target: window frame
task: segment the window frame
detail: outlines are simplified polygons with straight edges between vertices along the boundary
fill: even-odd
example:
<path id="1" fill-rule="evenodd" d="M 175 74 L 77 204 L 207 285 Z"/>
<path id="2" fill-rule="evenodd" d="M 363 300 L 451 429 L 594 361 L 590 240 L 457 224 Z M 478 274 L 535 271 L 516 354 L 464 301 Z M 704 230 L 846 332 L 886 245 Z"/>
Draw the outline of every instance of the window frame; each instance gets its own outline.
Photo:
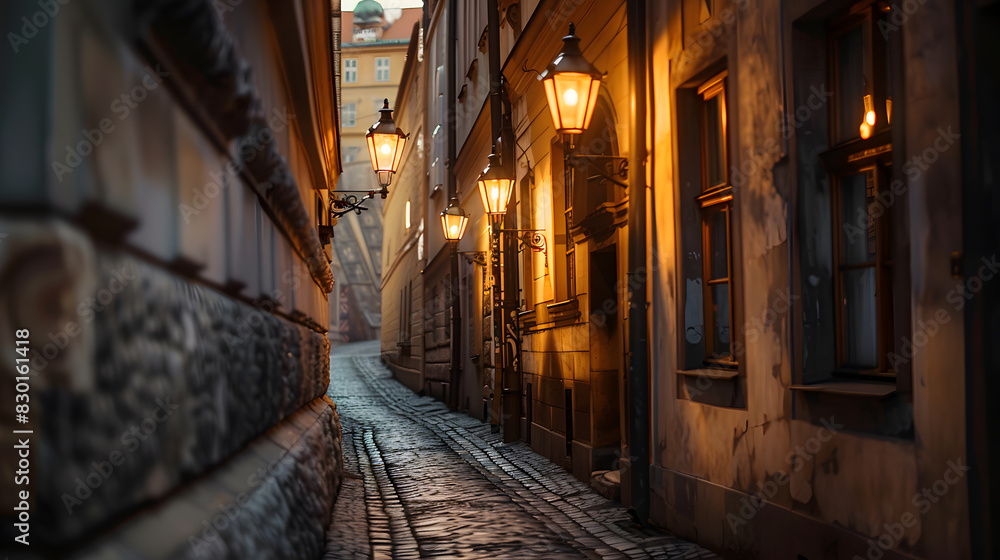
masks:
<path id="1" fill-rule="evenodd" d="M 391 57 L 385 56 L 387 57 L 375 57 L 374 61 L 375 67 L 375 77 L 374 81 L 382 83 L 391 81 Z M 384 73 L 384 79 L 383 76 L 383 71 Z"/>
<path id="2" fill-rule="evenodd" d="M 847 378 L 896 383 L 899 372 L 891 370 L 888 355 L 896 352 L 896 316 L 893 280 L 896 270 L 891 236 L 892 208 L 883 208 L 881 215 L 871 218 L 871 205 L 879 205 L 879 194 L 892 188 L 893 173 L 892 158 L 892 127 L 887 116 L 887 86 L 885 79 L 889 62 L 888 47 L 877 40 L 878 4 L 873 0 L 830 22 L 827 35 L 827 52 L 829 77 L 833 86 L 833 97 L 828 109 L 828 150 L 820 155 L 826 167 L 830 189 L 831 232 L 834 306 L 834 367 L 830 374 L 832 378 Z M 862 46 L 862 57 L 867 56 L 871 71 L 871 91 L 873 108 L 876 113 L 876 124 L 869 138 L 865 139 L 856 130 L 849 139 L 838 142 L 841 132 L 842 112 L 839 39 L 858 26 L 868 26 L 868 44 Z M 873 267 L 876 317 L 875 337 L 877 364 L 873 369 L 846 362 L 848 340 L 844 280 L 846 271 Z M 872 178 L 872 197 L 866 191 L 866 203 L 869 207 L 869 219 L 874 219 L 875 260 L 862 263 L 845 263 L 843 236 L 850 218 L 843 215 L 844 195 L 844 180 L 853 175 L 870 173 Z M 865 116 L 863 111 L 858 117 L 859 126 Z"/>
<path id="3" fill-rule="evenodd" d="M 733 191 L 729 175 L 729 141 L 726 102 L 728 70 L 723 70 L 702 83 L 696 90 L 699 109 L 700 158 L 701 162 L 702 192 L 696 198 L 701 226 L 702 266 L 702 309 L 705 346 L 702 361 L 705 367 L 735 369 L 739 367 L 739 360 L 736 354 L 733 266 L 733 230 L 732 223 L 733 205 Z M 721 143 L 722 153 L 718 155 L 723 164 L 724 175 L 722 183 L 710 184 L 709 153 L 712 148 L 709 141 L 709 101 L 721 97 Z M 713 278 L 711 253 L 713 249 L 709 218 L 716 211 L 724 212 L 726 229 L 726 278 Z M 717 304 L 712 287 L 721 284 L 727 285 L 728 295 L 728 321 L 730 334 L 728 343 L 719 342 L 715 328 L 713 311 Z M 719 347 L 724 344 L 728 346 L 728 354 L 719 353 Z"/>
<path id="4" fill-rule="evenodd" d="M 358 79 L 358 58 L 344 58 L 343 79 L 343 83 L 351 83 L 349 84 L 357 83 Z M 353 62 L 353 66 L 349 64 Z"/>
<path id="5" fill-rule="evenodd" d="M 357 122 L 357 108 L 356 103 L 350 102 L 352 103 L 343 103 L 341 109 L 341 124 L 342 128 L 355 127 Z M 351 118 L 349 124 L 345 115 L 350 107 Z"/>

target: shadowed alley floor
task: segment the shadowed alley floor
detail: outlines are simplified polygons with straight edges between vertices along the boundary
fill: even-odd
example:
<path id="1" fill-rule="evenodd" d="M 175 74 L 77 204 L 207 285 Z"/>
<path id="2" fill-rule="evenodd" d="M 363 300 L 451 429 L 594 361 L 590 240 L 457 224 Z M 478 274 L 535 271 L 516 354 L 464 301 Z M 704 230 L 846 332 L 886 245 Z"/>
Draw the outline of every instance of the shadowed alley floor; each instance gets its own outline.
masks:
<path id="1" fill-rule="evenodd" d="M 714 554 L 666 533 L 636 527 L 623 507 L 602 497 L 521 442 L 506 444 L 485 424 L 464 414 L 452 412 L 440 402 L 417 395 L 396 381 L 378 359 L 378 341 L 335 347 L 331 357 L 331 384 L 328 394 L 335 402 L 342 422 L 345 476 L 328 535 L 327 559 L 402 558 L 488 558 L 549 559 L 562 558 L 654 559 L 717 558 Z"/>

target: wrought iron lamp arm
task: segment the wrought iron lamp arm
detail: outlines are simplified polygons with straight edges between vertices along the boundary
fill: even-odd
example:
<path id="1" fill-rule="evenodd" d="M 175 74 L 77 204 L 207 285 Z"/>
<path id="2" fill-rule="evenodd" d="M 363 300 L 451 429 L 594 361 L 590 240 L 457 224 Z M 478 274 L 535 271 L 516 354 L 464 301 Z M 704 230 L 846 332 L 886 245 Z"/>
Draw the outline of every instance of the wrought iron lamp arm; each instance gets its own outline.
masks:
<path id="1" fill-rule="evenodd" d="M 361 205 L 367 200 L 372 199 L 376 196 L 377 191 L 372 190 L 370 191 L 338 191 L 341 193 L 365 193 L 360 199 L 354 194 L 349 194 L 341 198 L 335 196 L 331 196 L 330 201 L 330 214 L 337 219 L 353 211 L 360 215 L 362 211 L 369 209 Z"/>

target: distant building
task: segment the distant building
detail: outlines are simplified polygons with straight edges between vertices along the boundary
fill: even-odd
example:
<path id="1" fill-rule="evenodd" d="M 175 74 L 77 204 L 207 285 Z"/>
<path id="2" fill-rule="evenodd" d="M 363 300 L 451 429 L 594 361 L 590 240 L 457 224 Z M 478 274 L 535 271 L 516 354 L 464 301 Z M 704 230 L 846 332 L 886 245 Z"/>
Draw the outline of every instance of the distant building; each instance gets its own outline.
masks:
<path id="1" fill-rule="evenodd" d="M 375 0 L 362 0 L 352 12 L 342 12 L 343 39 L 341 58 L 341 121 L 343 174 L 338 183 L 337 190 L 366 190 L 379 188 L 372 172 L 365 137 L 368 128 L 377 120 L 385 99 L 389 99 L 390 107 L 397 107 L 395 97 L 414 25 L 422 15 L 421 8 L 385 9 Z M 335 268 L 338 280 L 336 297 L 331 298 L 331 339 L 337 341 L 377 339 L 382 320 L 379 290 L 382 273 L 382 200 L 377 198 L 366 204 L 368 210 L 359 215 L 351 214 L 342 218 L 334 231 Z"/>

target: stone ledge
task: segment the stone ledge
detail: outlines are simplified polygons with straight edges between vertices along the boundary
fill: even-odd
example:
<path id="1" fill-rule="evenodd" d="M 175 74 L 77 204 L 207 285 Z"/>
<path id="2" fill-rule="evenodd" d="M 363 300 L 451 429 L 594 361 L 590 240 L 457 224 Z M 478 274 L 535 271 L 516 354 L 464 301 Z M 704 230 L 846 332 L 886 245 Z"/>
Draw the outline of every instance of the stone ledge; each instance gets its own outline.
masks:
<path id="1" fill-rule="evenodd" d="M 338 415 L 327 399 L 316 399 L 254 441 L 207 476 L 196 481 L 166 502 L 147 509 L 119 529 L 100 539 L 75 558 L 202 558 L 243 560 L 250 558 L 295 559 L 320 557 L 325 545 L 325 535 L 342 475 L 341 436 Z M 275 444 L 278 432 L 291 435 L 287 445 Z"/>

